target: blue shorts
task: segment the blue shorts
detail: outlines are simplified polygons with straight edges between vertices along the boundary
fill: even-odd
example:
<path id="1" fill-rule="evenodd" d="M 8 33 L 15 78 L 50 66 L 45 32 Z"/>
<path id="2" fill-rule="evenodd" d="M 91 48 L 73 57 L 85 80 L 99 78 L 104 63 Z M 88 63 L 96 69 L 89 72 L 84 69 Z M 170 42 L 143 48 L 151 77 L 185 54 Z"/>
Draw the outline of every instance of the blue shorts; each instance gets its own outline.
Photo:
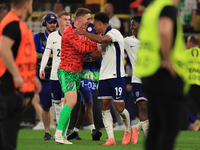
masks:
<path id="1" fill-rule="evenodd" d="M 42 89 L 40 93 L 39 92 L 40 101 L 42 108 L 45 109 L 50 108 L 52 105 L 51 90 L 51 86 L 49 81 L 44 81 L 40 80 L 42 85 Z"/>
<path id="2" fill-rule="evenodd" d="M 88 101 L 93 101 L 93 92 L 85 90 L 79 90 L 79 92 L 81 96 L 80 104 L 85 105 L 85 103 L 90 102 Z"/>
<path id="3" fill-rule="evenodd" d="M 143 89 L 141 84 L 139 83 L 132 83 L 133 94 L 134 98 L 134 102 L 136 103 L 141 100 L 143 100 L 148 101 L 146 97 Z"/>
<path id="4" fill-rule="evenodd" d="M 64 97 L 64 93 L 62 91 L 61 86 L 59 80 L 53 80 L 49 81 L 51 82 L 51 93 L 52 101 L 55 102 L 61 102 L 61 101 Z"/>
<path id="5" fill-rule="evenodd" d="M 113 97 L 113 101 L 116 102 L 125 102 L 125 96 L 126 90 L 125 85 L 126 87 L 126 82 L 125 77 L 121 77 L 123 78 L 115 78 L 104 80 L 99 80 L 99 84 L 98 91 L 99 89 L 98 99 L 112 99 Z"/>

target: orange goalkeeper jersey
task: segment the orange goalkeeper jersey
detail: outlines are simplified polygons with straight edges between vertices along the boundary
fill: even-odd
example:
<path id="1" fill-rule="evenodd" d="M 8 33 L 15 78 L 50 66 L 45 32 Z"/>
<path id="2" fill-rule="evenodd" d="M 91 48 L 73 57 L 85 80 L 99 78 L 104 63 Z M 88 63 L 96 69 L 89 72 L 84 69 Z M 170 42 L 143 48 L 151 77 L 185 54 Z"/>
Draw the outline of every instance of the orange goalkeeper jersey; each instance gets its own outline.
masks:
<path id="1" fill-rule="evenodd" d="M 61 61 L 60 60 L 59 68 L 67 71 L 76 72 L 81 72 L 82 70 L 83 62 L 84 58 L 84 54 L 87 53 L 95 51 L 97 51 L 97 44 L 94 42 L 93 42 L 85 36 L 83 35 L 74 35 L 73 33 L 76 28 L 75 28 L 73 24 L 72 24 L 66 28 L 62 36 L 61 47 L 61 53 L 60 57 Z"/>

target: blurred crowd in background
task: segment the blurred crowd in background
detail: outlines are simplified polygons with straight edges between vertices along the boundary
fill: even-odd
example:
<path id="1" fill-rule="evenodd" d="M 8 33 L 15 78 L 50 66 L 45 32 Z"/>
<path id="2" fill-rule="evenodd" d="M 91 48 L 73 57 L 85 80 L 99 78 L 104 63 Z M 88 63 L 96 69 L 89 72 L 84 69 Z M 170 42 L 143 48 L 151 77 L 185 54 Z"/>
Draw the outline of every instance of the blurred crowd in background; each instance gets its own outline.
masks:
<path id="1" fill-rule="evenodd" d="M 52 12 L 56 14 L 61 11 L 64 10 L 73 14 L 78 7 L 85 7 L 89 8 L 92 12 L 94 14 L 100 11 L 104 11 L 105 13 L 104 5 L 107 1 L 107 3 L 111 3 L 113 8 L 109 8 L 109 12 L 107 12 L 112 14 L 116 16 L 116 17 L 120 19 L 121 24 L 119 29 L 124 36 L 130 35 L 131 33 L 129 27 L 130 22 L 130 18 L 134 16 L 135 15 L 141 15 L 143 11 L 144 11 L 146 7 L 152 0 L 123 0 L 125 1 L 117 0 L 75 0 L 71 1 L 65 0 L 34 0 L 33 5 L 33 14 L 29 20 L 27 21 L 42 21 L 42 17 L 46 14 L 50 12 Z M 200 32 L 200 0 L 181 0 L 181 1 L 178 6 L 178 10 L 181 17 L 182 22 L 184 30 L 184 33 L 193 33 Z M 6 7 L 4 8 L 10 10 L 10 0 L 1 0 L 1 7 Z M 32 31 L 36 33 L 39 31 Z M 33 15 L 36 14 L 38 15 Z"/>

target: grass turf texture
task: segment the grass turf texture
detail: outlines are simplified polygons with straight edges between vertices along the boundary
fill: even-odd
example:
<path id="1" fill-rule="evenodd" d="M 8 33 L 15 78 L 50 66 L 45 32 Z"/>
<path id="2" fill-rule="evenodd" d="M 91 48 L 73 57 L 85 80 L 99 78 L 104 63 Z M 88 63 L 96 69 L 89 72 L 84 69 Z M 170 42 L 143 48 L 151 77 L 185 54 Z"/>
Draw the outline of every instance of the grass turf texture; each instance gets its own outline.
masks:
<path id="1" fill-rule="evenodd" d="M 49 141 L 44 141 L 40 140 L 42 139 L 44 135 L 44 131 L 42 130 L 37 131 L 31 130 L 20 130 L 18 138 L 18 143 L 17 150 L 61 150 L 65 149 L 78 150 L 131 150 L 129 149 L 138 150 L 144 150 L 144 145 L 145 139 L 144 134 L 141 130 L 138 138 L 138 142 L 136 145 L 132 145 L 131 141 L 128 145 L 122 145 L 122 140 L 124 132 L 125 131 L 114 131 L 115 138 L 117 145 L 110 146 L 106 146 L 102 145 L 106 142 L 105 140 L 107 139 L 107 135 L 105 130 L 101 130 L 102 134 L 100 141 L 92 141 L 91 132 L 88 130 L 80 130 L 79 132 L 79 136 L 83 139 L 81 140 L 71 140 L 72 143 L 73 141 L 73 145 L 64 145 L 56 144 L 53 139 L 53 138 Z M 176 141 L 175 144 L 174 150 L 200 150 L 200 140 L 199 131 L 180 131 Z M 54 135 L 55 131 L 51 129 L 51 134 Z"/>

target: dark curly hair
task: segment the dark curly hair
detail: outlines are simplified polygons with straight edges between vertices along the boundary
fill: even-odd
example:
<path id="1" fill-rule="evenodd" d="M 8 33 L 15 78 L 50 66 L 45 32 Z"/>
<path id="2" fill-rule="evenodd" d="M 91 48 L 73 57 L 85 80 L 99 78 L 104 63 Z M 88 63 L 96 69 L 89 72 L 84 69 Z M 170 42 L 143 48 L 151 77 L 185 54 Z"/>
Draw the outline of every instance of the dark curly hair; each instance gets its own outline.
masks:
<path id="1" fill-rule="evenodd" d="M 141 22 L 141 16 L 135 16 L 130 19 L 133 20 L 134 20 L 139 23 Z"/>

